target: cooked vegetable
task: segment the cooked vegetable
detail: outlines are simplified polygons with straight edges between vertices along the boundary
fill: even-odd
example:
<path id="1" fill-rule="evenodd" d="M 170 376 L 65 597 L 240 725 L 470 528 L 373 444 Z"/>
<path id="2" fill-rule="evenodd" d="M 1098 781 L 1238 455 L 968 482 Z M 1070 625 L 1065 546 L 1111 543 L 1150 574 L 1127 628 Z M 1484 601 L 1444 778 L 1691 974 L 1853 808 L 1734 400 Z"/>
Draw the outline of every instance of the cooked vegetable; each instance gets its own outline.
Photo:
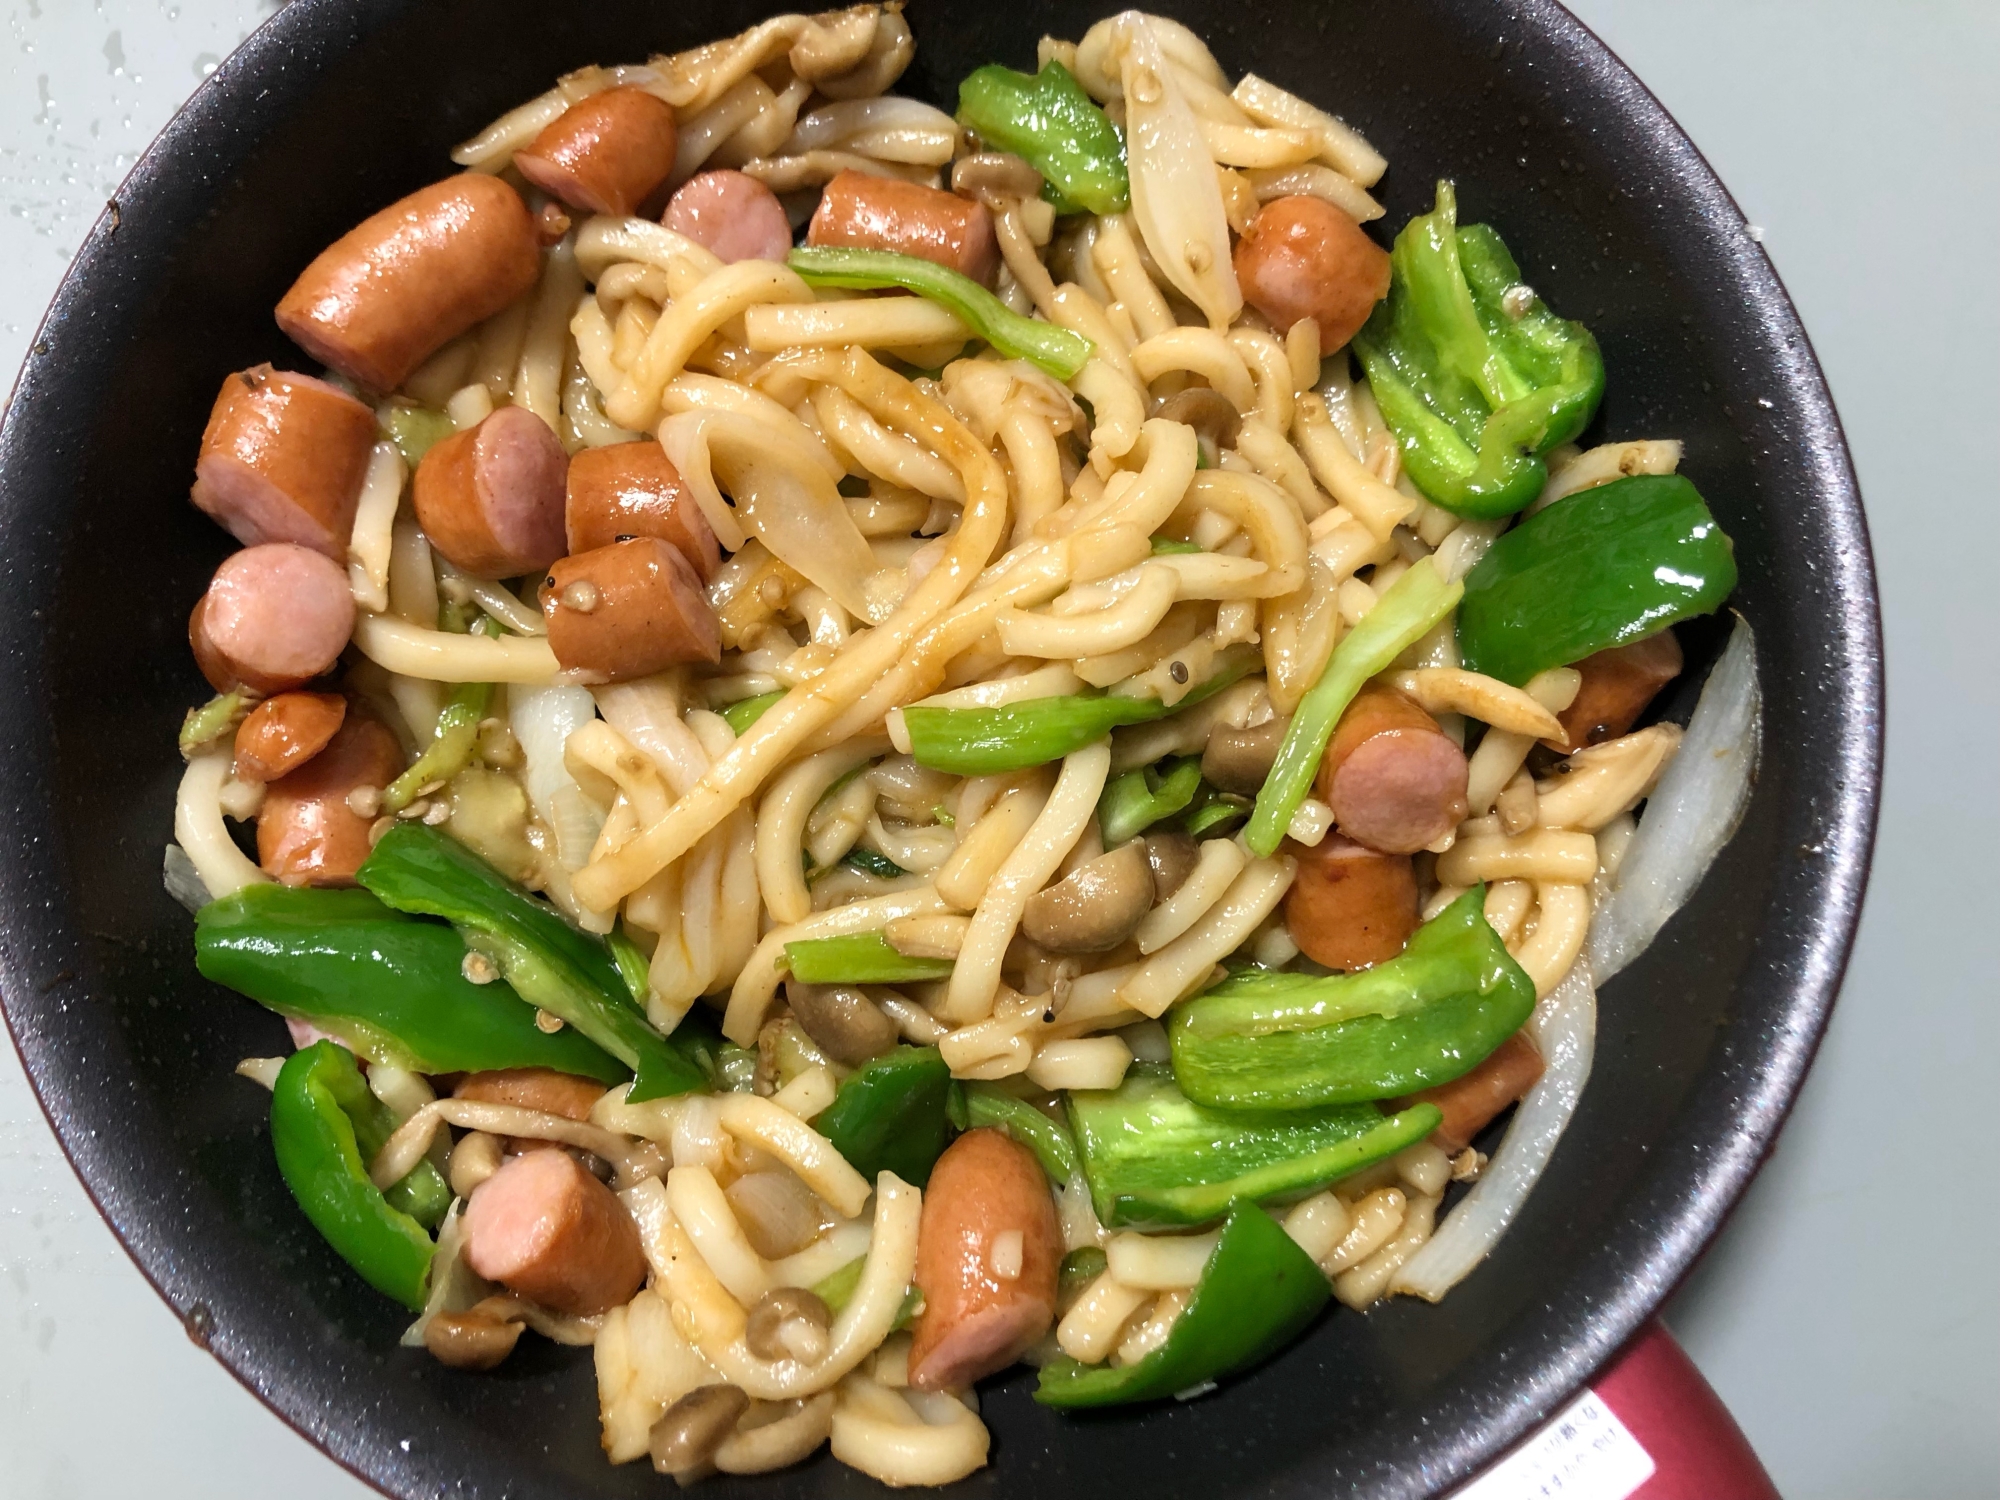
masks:
<path id="1" fill-rule="evenodd" d="M 1061 380 L 1070 380 L 1083 367 L 1094 347 L 1089 339 L 1053 324 L 1037 321 L 1015 313 L 977 282 L 928 260 L 892 252 L 831 247 L 793 249 L 787 263 L 809 285 L 864 289 L 904 288 L 948 308 L 995 349 L 1008 357 L 1026 359 Z"/>
<path id="2" fill-rule="evenodd" d="M 1160 821 L 1184 810 L 1193 800 L 1201 781 L 1198 756 L 1161 761 L 1111 778 L 1100 799 L 1098 813 L 1102 837 L 1106 847 L 1115 847 Z"/>
<path id="3" fill-rule="evenodd" d="M 1067 1129 L 1043 1111 L 991 1083 L 974 1081 L 963 1084 L 967 1128 L 990 1127 L 1001 1129 L 1034 1152 L 1051 1181 L 1061 1186 L 1075 1176 L 1080 1164 L 1075 1142 Z"/>
<path id="4" fill-rule="evenodd" d="M 1012 152 L 1029 162 L 1046 180 L 1044 195 L 1061 212 L 1119 213 L 1131 204 L 1123 138 L 1066 67 L 1051 59 L 1033 76 L 995 64 L 978 68 L 960 83 L 957 119 L 991 148 Z"/>
<path id="5" fill-rule="evenodd" d="M 1354 629 L 1341 638 L 1318 681 L 1303 696 L 1286 732 L 1276 760 L 1257 797 L 1247 834 L 1248 845 L 1261 856 L 1275 852 L 1310 787 L 1342 713 L 1367 681 L 1390 666 L 1401 652 L 1424 636 L 1459 603 L 1465 585 L 1446 582 L 1436 568 L 1420 560 L 1396 581 Z"/>
<path id="6" fill-rule="evenodd" d="M 889 858 L 873 850 L 858 847 L 849 850 L 839 863 L 860 872 L 881 879 L 894 879 L 910 873 Z"/>
<path id="7" fill-rule="evenodd" d="M 1690 480 L 1675 474 L 1631 476 L 1582 491 L 1548 506 L 1502 536 L 1467 576 L 1456 629 L 1465 666 L 1518 686 L 1549 667 L 1566 665 L 1654 634 L 1678 621 L 1713 612 L 1734 589 L 1737 577 L 1732 545 Z"/>
<path id="8" fill-rule="evenodd" d="M 200 707 L 187 711 L 179 735 L 179 749 L 184 758 L 192 758 L 226 735 L 232 734 L 256 702 L 255 697 L 239 690 L 219 694 Z"/>
<path id="9" fill-rule="evenodd" d="M 843 1082 L 834 1101 L 813 1125 L 871 1183 L 884 1169 L 921 1188 L 950 1137 L 948 1106 L 951 1084 L 950 1071 L 936 1048 L 903 1046 L 864 1064 Z M 831 1306 L 835 1299 L 820 1291 Z"/>
<path id="10" fill-rule="evenodd" d="M 378 418 L 380 429 L 398 449 L 412 472 L 432 446 L 455 433 L 457 427 L 447 413 L 398 398 L 381 410 Z"/>
<path id="11" fill-rule="evenodd" d="M 423 1309 L 435 1246 L 425 1228 L 443 1221 L 452 1193 L 428 1158 L 384 1194 L 371 1183 L 366 1166 L 395 1128 L 390 1111 L 369 1090 L 349 1051 L 325 1040 L 294 1053 L 279 1072 L 272 1093 L 271 1136 L 280 1171 L 299 1206 L 323 1237 L 370 1285 L 414 1310 Z"/>
<path id="12" fill-rule="evenodd" d="M 719 713 L 735 734 L 740 737 L 769 709 L 785 698 L 785 692 L 781 690 L 737 701 L 722 708 Z"/>
<path id="13" fill-rule="evenodd" d="M 1061 879 L 1030 896 L 1022 913 L 1020 928 L 1025 937 L 1047 951 L 1060 954 L 1092 954 L 1109 952 L 1130 938 L 1154 902 L 1154 881 L 1144 848 L 1138 842 L 1128 841 L 1085 862 Z"/>
<path id="14" fill-rule="evenodd" d="M 785 943 L 785 955 L 793 979 L 810 984 L 893 984 L 948 978 L 954 966 L 950 960 L 907 956 L 894 949 L 879 930 L 821 939 L 807 939 Z"/>
<path id="15" fill-rule="evenodd" d="M 1191 1099 L 1218 1108 L 1281 1110 L 1394 1097 L 1455 1078 L 1474 1067 L 1526 1021 L 1535 1004 L 1534 985 L 1483 917 L 1484 886 L 1472 888 L 1417 931 L 1399 957 L 1357 973 L 1319 976 L 1256 969 L 1239 972 L 1174 1011 L 1169 1027 L 1175 1078 Z"/>
<path id="16" fill-rule="evenodd" d="M 1064 1408 L 1093 1407 L 1191 1394 L 1206 1385 L 1269 1358 L 1301 1332 L 1329 1299 L 1329 1283 L 1317 1265 L 1264 1210 L 1245 1200 L 1232 1205 L 1227 1221 L 1186 1307 L 1160 1346 L 1133 1364 L 1087 1366 L 1063 1355 L 1042 1368 L 1035 1398 L 1043 1404 Z"/>
<path id="17" fill-rule="evenodd" d="M 606 947 L 510 882 L 477 855 L 442 832 L 415 821 L 399 821 L 384 834 L 356 876 L 361 884 L 396 910 L 442 917 L 453 923 L 468 947 L 490 959 L 521 998 L 564 1020 L 638 1074 L 628 1097 L 634 1103 L 704 1088 L 709 1078 L 682 1049 L 668 1044 L 630 1003 L 627 984 Z"/>
<path id="18" fill-rule="evenodd" d="M 1117 1090 L 1071 1092 L 1069 1112 L 1098 1219 L 1108 1227 L 1199 1225 L 1224 1215 L 1233 1201 L 1299 1197 L 1422 1139 L 1442 1118 L 1435 1106 L 1423 1103 L 1386 1117 L 1370 1102 L 1305 1110 L 1238 1112 L 1205 1107 L 1186 1097 L 1164 1064 L 1133 1064 Z"/>
<path id="19" fill-rule="evenodd" d="M 635 1004 L 643 1011 L 650 994 L 649 959 L 619 923 L 606 936 L 606 945 Z"/>
<path id="20" fill-rule="evenodd" d="M 1391 292 L 1354 340 L 1376 401 L 1402 447 L 1404 467 L 1428 499 L 1464 515 L 1490 517 L 1517 513 L 1538 495 L 1548 476 L 1543 454 L 1580 433 L 1595 412 L 1604 384 L 1603 362 L 1595 339 L 1581 324 L 1557 318 L 1523 281 L 1520 269 L 1494 229 L 1486 225 L 1458 226 L 1454 184 L 1440 181 L 1433 213 L 1411 220 L 1393 247 Z"/>
<path id="21" fill-rule="evenodd" d="M 501 981 L 478 985 L 465 977 L 466 945 L 449 926 L 397 914 L 365 890 L 313 889 L 269 884 L 251 886 L 207 904 L 197 915 L 196 959 L 203 976 L 247 995 L 281 1015 L 310 1023 L 369 1060 L 431 1075 L 538 1066 L 613 1084 L 630 1071 L 574 1028 L 547 1033 L 535 1025 L 535 1012 Z"/>
<path id="22" fill-rule="evenodd" d="M 384 813 L 395 813 L 410 805 L 427 786 L 442 785 L 469 763 L 478 744 L 479 724 L 489 713 L 493 696 L 492 683 L 461 683 L 453 688 L 438 718 L 432 742 L 405 771 L 382 792 L 381 808 Z"/>

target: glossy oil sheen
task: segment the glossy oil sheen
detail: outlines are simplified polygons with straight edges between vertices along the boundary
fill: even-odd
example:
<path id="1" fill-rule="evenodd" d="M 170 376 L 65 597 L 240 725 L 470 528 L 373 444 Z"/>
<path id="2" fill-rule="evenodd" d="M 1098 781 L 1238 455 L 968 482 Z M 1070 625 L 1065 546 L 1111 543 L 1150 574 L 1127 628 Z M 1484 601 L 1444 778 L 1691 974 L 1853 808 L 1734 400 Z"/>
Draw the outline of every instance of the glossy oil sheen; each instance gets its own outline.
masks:
<path id="1" fill-rule="evenodd" d="M 1595 1077 L 1532 1205 L 1488 1262 L 1440 1308 L 1401 1301 L 1360 1317 L 1337 1309 L 1273 1364 L 1210 1399 L 1071 1420 L 1033 1406 L 1024 1374 L 986 1393 L 995 1463 L 957 1488 L 978 1495 L 1423 1496 L 1466 1474 L 1551 1410 L 1623 1343 L 1687 1271 L 1769 1148 L 1826 1021 L 1851 939 L 1865 876 L 1879 777 L 1882 658 L 1864 521 L 1836 417 L 1802 329 L 1734 203 L 1653 99 L 1569 14 L 1545 0 L 1163 4 L 1204 34 L 1231 75 L 1253 70 L 1341 112 L 1386 152 L 1388 227 L 1430 207 L 1437 175 L 1455 176 L 1466 221 L 1491 220 L 1550 301 L 1601 339 L 1611 382 L 1596 434 L 1684 438 L 1689 471 L 1738 545 L 1740 607 L 1758 629 L 1766 718 L 1762 775 L 1744 826 L 1656 946 L 1605 990 Z M 267 359 L 298 366 L 269 312 L 300 267 L 366 214 L 448 171 L 447 148 L 574 65 L 637 58 L 733 32 L 771 7 L 608 0 L 568 7 L 514 0 L 293 0 L 208 81 L 139 165 L 86 243 L 37 340 L 0 436 L 1 775 L 11 830 L 0 859 L 0 992 L 31 1077 L 81 1175 L 134 1256 L 201 1341 L 312 1441 L 389 1492 L 405 1496 L 658 1496 L 662 1482 L 644 1463 L 612 1470 L 599 1452 L 589 1355 L 531 1340 L 494 1376 L 460 1374 L 395 1345 L 405 1317 L 340 1265 L 290 1203 L 271 1157 L 262 1090 L 229 1074 L 238 1057 L 284 1050 L 283 1023 L 197 977 L 188 918 L 161 890 L 183 709 L 208 696 L 185 650 L 186 613 L 229 543 L 184 498 L 201 429 L 220 374 Z M 949 104 L 959 77 L 989 60 L 1027 68 L 1044 31 L 1074 37 L 1108 7 L 925 0 L 910 90 Z M 769 1480 L 712 1482 L 715 1497 L 879 1495 L 879 1486 L 824 1459 Z M 1686 628 L 1691 668 L 1667 706 L 1684 719 L 1722 625 Z"/>

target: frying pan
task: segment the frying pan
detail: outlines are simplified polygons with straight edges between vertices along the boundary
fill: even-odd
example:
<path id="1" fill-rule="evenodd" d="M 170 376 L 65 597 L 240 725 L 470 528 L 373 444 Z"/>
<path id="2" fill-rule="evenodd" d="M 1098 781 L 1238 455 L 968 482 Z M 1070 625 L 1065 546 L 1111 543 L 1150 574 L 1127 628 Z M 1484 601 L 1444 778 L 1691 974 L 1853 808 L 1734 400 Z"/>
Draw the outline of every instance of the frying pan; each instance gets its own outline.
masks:
<path id="1" fill-rule="evenodd" d="M 1269 1366 L 1206 1399 L 1076 1420 L 1035 1408 L 1019 1373 L 982 1394 L 995 1462 L 959 1487 L 968 1495 L 1424 1496 L 1472 1472 L 1588 1378 L 1666 1297 L 1713 1235 L 1771 1146 L 1827 1020 L 1859 914 L 1880 785 L 1882 670 L 1877 604 L 1861 503 L 1834 409 L 1797 316 L 1732 199 L 1654 98 L 1567 12 L 1546 0 L 1266 0 L 1256 5 L 1161 1 L 1206 38 L 1231 76 L 1253 70 L 1344 115 L 1386 152 L 1388 227 L 1429 206 L 1436 178 L 1454 176 L 1466 218 L 1493 221 L 1553 306 L 1596 331 L 1611 377 L 1597 434 L 1682 437 L 1691 473 L 1738 546 L 1740 609 L 1756 628 L 1764 697 L 1763 765 L 1746 819 L 1692 900 L 1642 958 L 1603 990 L 1595 1076 L 1532 1203 L 1490 1259 L 1440 1307 L 1404 1301 L 1329 1317 Z M 312 1443 L 394 1496 L 657 1496 L 645 1464 L 611 1469 L 599 1454 L 589 1353 L 531 1340 L 495 1375 L 463 1375 L 396 1345 L 405 1317 L 347 1271 L 295 1211 L 271 1159 L 262 1091 L 229 1074 L 237 1058 L 285 1049 L 280 1021 L 197 977 L 188 918 L 161 890 L 183 710 L 207 696 L 185 647 L 185 616 L 229 541 L 185 502 L 193 454 L 221 374 L 266 359 L 298 366 L 269 309 L 311 255 L 367 213 L 448 170 L 447 148 L 569 67 L 675 49 L 734 32 L 778 7 L 627 0 L 293 0 L 214 74 L 141 160 L 84 244 L 34 344 L 0 433 L 0 642 L 0 792 L 14 832 L 0 851 L 0 986 L 6 1017 L 52 1125 L 99 1208 L 190 1333 Z M 949 104 L 964 73 L 991 59 L 1030 67 L 1039 35 L 1077 36 L 1110 6 L 915 0 L 918 57 L 903 89 Z M 824 1458 L 776 1477 L 716 1483 L 716 1498 L 862 1495 L 875 1483 Z M 1688 630 L 1691 668 L 1666 712 L 1683 720 L 1721 633 Z"/>

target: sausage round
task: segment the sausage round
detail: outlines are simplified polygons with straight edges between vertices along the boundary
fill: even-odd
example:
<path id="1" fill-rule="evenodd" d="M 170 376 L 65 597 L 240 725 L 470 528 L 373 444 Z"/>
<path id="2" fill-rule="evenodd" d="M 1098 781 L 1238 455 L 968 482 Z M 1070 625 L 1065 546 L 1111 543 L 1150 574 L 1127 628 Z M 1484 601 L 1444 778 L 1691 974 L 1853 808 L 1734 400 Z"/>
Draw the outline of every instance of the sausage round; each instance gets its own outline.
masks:
<path id="1" fill-rule="evenodd" d="M 1382 854 L 1330 832 L 1316 847 L 1287 846 L 1297 861 L 1297 873 L 1285 901 L 1285 921 L 1291 938 L 1308 958 L 1335 970 L 1357 970 L 1398 956 L 1419 922 L 1418 893 L 1410 856 Z"/>
<path id="2" fill-rule="evenodd" d="M 1468 769 L 1465 754 L 1418 704 L 1393 688 L 1372 684 L 1363 688 L 1342 716 L 1316 775 L 1319 797 L 1332 808 L 1338 829 L 1348 838 L 1383 853 L 1406 854 L 1425 848 L 1455 827 L 1466 816 Z"/>
<path id="3" fill-rule="evenodd" d="M 351 637 L 355 612 L 347 573 L 322 554 L 293 543 L 269 543 L 241 549 L 221 564 L 189 619 L 189 642 L 204 677 L 221 693 L 244 687 L 260 695 L 294 689 L 331 669 Z"/>
<path id="4" fill-rule="evenodd" d="M 1281 336 L 1301 319 L 1311 317 L 1319 324 L 1321 349 L 1329 353 L 1347 344 L 1390 288 L 1390 258 L 1346 212 L 1320 198 L 1302 195 L 1279 198 L 1264 206 L 1239 241 L 1234 253 L 1235 271 L 1245 299 L 1266 316 Z"/>
<path id="5" fill-rule="evenodd" d="M 267 786 L 256 824 L 260 867 L 283 884 L 298 886 L 348 886 L 372 849 L 369 833 L 372 820 L 349 807 L 348 796 L 360 787 L 382 788 L 403 770 L 403 754 L 393 734 L 377 720 L 350 713 L 326 747 L 297 769 Z"/>
<path id="6" fill-rule="evenodd" d="M 635 536 L 655 537 L 676 547 L 705 584 L 720 566 L 720 550 L 714 534 L 695 499 L 659 443 L 650 439 L 581 450 L 571 458 L 567 473 L 565 525 L 569 553 L 582 553 Z"/>
<path id="7" fill-rule="evenodd" d="M 567 456 L 549 425 L 525 407 L 502 406 L 474 426 L 433 445 L 423 456 L 413 480 L 413 499 L 417 518 L 433 547 L 461 571 L 480 578 L 499 579 L 542 570 L 565 552 L 564 517 Z"/>
<path id="8" fill-rule="evenodd" d="M 981 1127 L 962 1134 L 937 1160 L 924 1192 L 914 1279 L 924 1298 L 924 1310 L 916 1324 L 908 1362 L 910 1385 L 921 1390 L 960 1389 L 1010 1364 L 1046 1334 L 1052 1324 L 1063 1243 L 1048 1182 L 1033 1152 L 997 1130 Z M 1013 1253 L 1013 1237 L 1019 1240 L 1017 1262 Z"/>
<path id="9" fill-rule="evenodd" d="M 330 693 L 284 692 L 264 700 L 249 713 L 238 728 L 234 740 L 234 776 L 241 781 L 262 783 L 277 780 L 311 759 L 329 743 L 344 721 L 347 701 L 339 695 Z"/>
<path id="10" fill-rule="evenodd" d="M 586 97 L 548 125 L 528 146 L 514 153 L 513 163 L 528 182 L 573 207 L 599 214 L 630 215 L 667 180 L 675 161 L 676 135 L 674 112 L 666 102 L 636 87 L 618 87 Z"/>
<path id="11" fill-rule="evenodd" d="M 844 169 L 827 184 L 807 229 L 808 246 L 840 246 L 892 251 L 926 259 L 989 285 L 998 266 L 999 252 L 991 217 L 984 204 L 924 185 Z"/>
<path id="12" fill-rule="evenodd" d="M 468 1073 L 451 1091 L 456 1098 L 506 1104 L 557 1115 L 576 1121 L 587 1121 L 592 1108 L 605 1092 L 604 1086 L 592 1080 L 540 1067 L 525 1067 Z"/>
<path id="13" fill-rule="evenodd" d="M 615 1195 L 563 1150 L 536 1150 L 512 1157 L 474 1190 L 463 1215 L 465 1260 L 476 1273 L 550 1309 L 575 1316 L 590 1316 L 627 1303 L 645 1280 L 646 1265 L 636 1224 Z"/>
<path id="14" fill-rule="evenodd" d="M 792 228 L 780 201 L 766 185 L 736 170 L 724 169 L 699 173 L 679 188 L 668 202 L 662 221 L 665 226 L 706 247 L 726 263 L 755 259 L 783 263 L 792 246 Z"/>
<path id="15" fill-rule="evenodd" d="M 227 376 L 214 403 L 201 443 L 191 495 L 192 502 L 244 544 L 292 541 L 343 562 L 376 434 L 375 413 L 348 394 L 314 377 L 275 370 L 267 363 Z"/>
<path id="16" fill-rule="evenodd" d="M 425 187 L 363 221 L 320 254 L 305 270 L 276 307 L 279 327 L 305 350 L 364 387 L 392 391 L 435 350 L 525 294 L 538 280 L 541 262 L 534 222 L 516 190 L 495 176 L 466 172 Z"/>
<path id="17" fill-rule="evenodd" d="M 613 682 L 648 675 L 673 664 L 720 661 L 719 624 L 704 595 L 699 577 L 677 549 L 655 537 L 638 537 L 556 561 L 545 580 L 542 600 L 550 646 L 560 664 L 594 682 Z"/>
<path id="18" fill-rule="evenodd" d="M 1577 696 L 1558 717 L 1569 742 L 1542 741 L 1550 748 L 1563 754 L 1624 735 L 1661 689 L 1680 674 L 1684 665 L 1683 653 L 1671 628 L 1639 641 L 1595 653 L 1574 665 L 1582 676 Z"/>
<path id="19" fill-rule="evenodd" d="M 1398 1108 L 1417 1102 L 1432 1102 L 1443 1111 L 1443 1119 L 1429 1139 L 1453 1156 L 1466 1149 L 1474 1137 L 1504 1109 L 1524 1097 L 1544 1072 L 1544 1059 L 1524 1030 L 1511 1036 L 1475 1068 L 1456 1079 L 1398 1101 Z"/>

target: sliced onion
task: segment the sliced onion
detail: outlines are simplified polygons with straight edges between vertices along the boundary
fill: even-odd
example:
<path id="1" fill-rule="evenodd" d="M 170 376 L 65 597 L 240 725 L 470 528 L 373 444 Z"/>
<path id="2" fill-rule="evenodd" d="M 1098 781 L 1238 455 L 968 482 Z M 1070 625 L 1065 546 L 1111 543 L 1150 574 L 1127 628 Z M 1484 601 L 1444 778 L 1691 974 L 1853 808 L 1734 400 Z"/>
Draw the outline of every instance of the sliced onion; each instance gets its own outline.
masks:
<path id="1" fill-rule="evenodd" d="M 938 166 L 950 161 L 958 141 L 958 126 L 951 116 L 926 103 L 899 95 L 848 100 L 826 105 L 801 118 L 792 133 L 775 154 L 788 156 L 840 146 L 893 160 Z M 879 138 L 878 145 L 896 148 L 870 150 L 866 138 Z"/>
<path id="2" fill-rule="evenodd" d="M 1761 715 L 1754 634 L 1742 617 L 1708 679 L 1679 750 L 1650 796 L 1606 898 L 1595 914 L 1586 951 L 1598 982 L 1607 981 L 1645 949 L 1673 914 L 1686 902 L 1740 821 L 1746 807 L 1758 757 Z"/>
<path id="3" fill-rule="evenodd" d="M 1527 1026 L 1545 1059 L 1544 1073 L 1519 1106 L 1503 1140 L 1477 1182 L 1430 1239 L 1397 1273 L 1389 1289 L 1437 1302 L 1485 1258 L 1518 1213 L 1547 1164 L 1576 1107 L 1590 1072 L 1594 1049 L 1596 999 L 1590 964 L 1579 958 L 1565 978 L 1537 1007 Z"/>
<path id="4" fill-rule="evenodd" d="M 168 894 L 191 913 L 196 913 L 212 899 L 209 891 L 193 861 L 179 844 L 170 842 L 166 847 L 164 861 L 164 884 Z"/>

